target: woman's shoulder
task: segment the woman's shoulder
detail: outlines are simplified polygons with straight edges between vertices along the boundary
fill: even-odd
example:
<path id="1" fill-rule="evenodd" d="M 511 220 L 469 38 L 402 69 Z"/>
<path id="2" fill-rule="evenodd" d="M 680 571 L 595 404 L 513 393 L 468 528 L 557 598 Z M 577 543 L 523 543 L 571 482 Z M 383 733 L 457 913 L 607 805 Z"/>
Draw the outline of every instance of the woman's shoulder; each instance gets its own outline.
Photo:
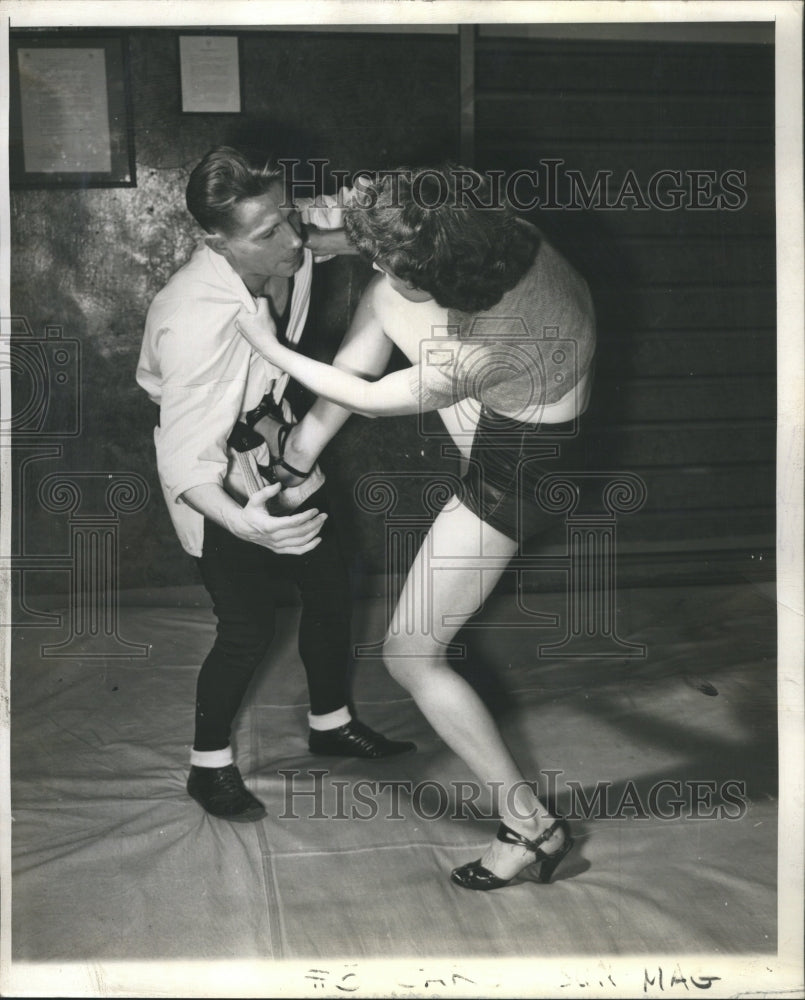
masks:
<path id="1" fill-rule="evenodd" d="M 375 300 L 381 299 L 388 294 L 390 290 L 388 284 L 385 280 L 385 274 L 378 271 L 374 271 L 363 292 L 363 297 Z"/>

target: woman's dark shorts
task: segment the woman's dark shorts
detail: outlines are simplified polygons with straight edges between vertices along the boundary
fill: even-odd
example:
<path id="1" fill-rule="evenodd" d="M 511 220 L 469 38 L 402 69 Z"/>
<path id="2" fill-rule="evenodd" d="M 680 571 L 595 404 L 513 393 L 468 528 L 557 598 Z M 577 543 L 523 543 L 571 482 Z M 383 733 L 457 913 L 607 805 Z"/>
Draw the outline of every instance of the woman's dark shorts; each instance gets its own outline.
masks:
<path id="1" fill-rule="evenodd" d="M 555 526 L 558 512 L 547 510 L 540 504 L 537 493 L 538 482 L 546 475 L 564 472 L 578 472 L 584 467 L 578 429 L 579 421 L 557 424 L 534 425 L 502 417 L 483 407 L 473 442 L 469 470 L 462 479 L 463 491 L 461 502 L 477 516 L 514 540 L 522 541 Z"/>

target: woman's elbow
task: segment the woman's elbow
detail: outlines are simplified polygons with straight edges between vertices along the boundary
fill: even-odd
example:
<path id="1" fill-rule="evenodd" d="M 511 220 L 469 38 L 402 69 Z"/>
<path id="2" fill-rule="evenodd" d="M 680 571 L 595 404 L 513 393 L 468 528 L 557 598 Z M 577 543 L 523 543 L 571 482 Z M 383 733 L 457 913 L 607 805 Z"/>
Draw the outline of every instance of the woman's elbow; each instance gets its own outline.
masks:
<path id="1" fill-rule="evenodd" d="M 356 409 L 354 412 L 363 417 L 371 419 L 375 419 L 381 416 L 386 415 L 377 409 L 365 408 L 360 409 Z"/>
<path id="2" fill-rule="evenodd" d="M 377 390 L 378 383 L 365 383 L 364 390 L 356 401 L 356 406 L 355 411 L 361 415 L 373 419 L 387 414 L 388 410 L 387 402 L 384 398 L 382 393 Z"/>
<path id="3" fill-rule="evenodd" d="M 394 390 L 388 391 L 382 386 L 382 382 L 375 382 L 366 384 L 365 390 L 356 401 L 355 412 L 372 419 L 379 417 L 401 416 L 419 412 L 419 407 L 414 397 L 402 399 L 400 393 Z"/>

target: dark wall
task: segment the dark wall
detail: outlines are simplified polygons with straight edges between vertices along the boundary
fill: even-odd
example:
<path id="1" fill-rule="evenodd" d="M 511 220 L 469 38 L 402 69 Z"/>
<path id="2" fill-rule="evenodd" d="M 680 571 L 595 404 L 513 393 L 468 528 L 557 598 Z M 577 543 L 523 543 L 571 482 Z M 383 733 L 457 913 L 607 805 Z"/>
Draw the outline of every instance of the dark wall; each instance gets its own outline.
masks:
<path id="1" fill-rule="evenodd" d="M 767 43 L 577 41 L 480 37 L 476 49 L 476 160 L 481 169 L 536 170 L 543 184 L 537 222 L 589 278 L 596 303 L 600 332 L 595 393 L 588 417 L 590 468 L 631 471 L 644 480 L 648 494 L 643 510 L 619 520 L 619 554 L 641 553 L 657 561 L 695 556 L 703 568 L 721 552 L 746 563 L 774 556 L 775 496 L 776 340 L 774 151 L 774 49 L 770 30 Z M 601 182 L 588 207 L 571 184 L 572 170 L 584 180 L 588 195 Z M 678 171 L 682 184 L 661 181 L 653 192 L 650 180 L 664 170 Z M 682 190 L 675 208 L 671 186 Z"/>
<path id="2" fill-rule="evenodd" d="M 773 554 L 775 398 L 774 55 L 772 44 L 747 44 L 498 38 L 483 34 L 475 40 L 475 166 L 543 172 L 546 160 L 561 161 L 555 207 L 542 205 L 534 219 L 591 281 L 599 317 L 600 341 L 595 395 L 587 421 L 591 467 L 634 472 L 648 485 L 645 508 L 619 521 L 620 555 L 642 553 L 652 560 L 692 557 L 705 569 L 712 553 L 731 552 L 746 560 Z M 193 562 L 181 556 L 156 481 L 152 443 L 153 408 L 133 379 L 148 302 L 191 251 L 197 233 L 182 204 L 189 170 L 210 146 L 224 141 L 254 145 L 302 160 L 320 157 L 349 172 L 459 157 L 458 35 L 242 32 L 243 114 L 182 115 L 180 105 L 177 31 L 155 30 L 129 34 L 137 175 L 135 189 L 12 191 L 12 308 L 38 337 L 53 324 L 80 346 L 81 433 L 48 450 L 17 448 L 16 553 L 63 553 L 70 540 L 66 519 L 42 509 L 36 486 L 49 471 L 137 472 L 151 484 L 151 499 L 142 511 L 120 519 L 121 581 L 124 588 L 194 582 Z M 373 421 L 354 416 L 323 458 L 356 571 L 368 577 L 385 569 L 383 517 L 360 510 L 352 493 L 362 474 L 395 470 L 415 514 L 421 483 L 444 465 L 438 435 L 421 434 L 414 417 Z M 642 198 L 653 175 L 665 169 L 681 171 L 689 191 L 692 170 L 716 171 L 718 193 L 725 170 L 743 171 L 745 200 L 737 207 L 662 209 L 637 197 L 617 205 L 568 206 L 568 172 L 575 169 L 588 185 L 608 170 L 610 204 L 631 170 Z M 320 264 L 304 349 L 327 361 L 334 352 L 370 272 L 354 258 Z M 44 573 L 29 572 L 25 587 L 53 590 Z"/>
<path id="3" fill-rule="evenodd" d="M 243 113 L 239 115 L 181 115 L 177 31 L 155 30 L 129 33 L 137 183 L 135 188 L 76 190 L 17 190 L 12 192 L 12 313 L 25 320 L 35 337 L 42 337 L 47 326 L 62 327 L 62 338 L 79 342 L 82 431 L 50 448 L 16 449 L 15 553 L 64 553 L 70 535 L 65 518 L 43 508 L 37 496 L 38 483 L 51 472 L 137 472 L 150 483 L 151 498 L 143 510 L 120 519 L 120 575 L 123 588 L 195 582 L 193 562 L 181 556 L 155 476 L 152 431 L 156 411 L 134 380 L 144 318 L 152 297 L 190 253 L 198 234 L 184 207 L 184 191 L 190 170 L 210 146 L 224 142 L 248 143 L 282 156 L 329 158 L 335 169 L 353 171 L 456 156 L 458 118 L 457 35 L 312 35 L 250 31 L 242 34 Z M 383 568 L 382 526 L 378 518 L 354 512 L 350 487 L 366 470 L 392 468 L 422 457 L 414 420 L 374 422 L 354 417 L 326 460 L 357 567 L 375 572 Z M 305 348 L 323 359 L 333 355 L 369 273 L 360 261 L 343 259 L 320 264 Z M 45 573 L 29 570 L 24 585 L 29 592 L 64 588 Z M 15 400 L 20 406 L 27 389 L 18 377 Z"/>

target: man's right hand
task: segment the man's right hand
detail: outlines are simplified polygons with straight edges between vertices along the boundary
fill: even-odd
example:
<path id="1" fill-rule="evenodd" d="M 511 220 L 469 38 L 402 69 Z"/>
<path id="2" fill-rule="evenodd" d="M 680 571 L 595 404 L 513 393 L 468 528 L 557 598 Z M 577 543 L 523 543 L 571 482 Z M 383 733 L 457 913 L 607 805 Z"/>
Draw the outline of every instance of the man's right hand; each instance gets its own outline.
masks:
<path id="1" fill-rule="evenodd" d="M 239 522 L 229 526 L 229 530 L 242 539 L 263 546 L 280 555 L 300 555 L 309 552 L 320 543 L 319 533 L 327 517 L 326 513 L 313 509 L 285 516 L 275 516 L 269 513 L 265 506 L 268 500 L 281 491 L 281 483 L 268 485 L 251 496 L 245 507 L 241 508 Z"/>

